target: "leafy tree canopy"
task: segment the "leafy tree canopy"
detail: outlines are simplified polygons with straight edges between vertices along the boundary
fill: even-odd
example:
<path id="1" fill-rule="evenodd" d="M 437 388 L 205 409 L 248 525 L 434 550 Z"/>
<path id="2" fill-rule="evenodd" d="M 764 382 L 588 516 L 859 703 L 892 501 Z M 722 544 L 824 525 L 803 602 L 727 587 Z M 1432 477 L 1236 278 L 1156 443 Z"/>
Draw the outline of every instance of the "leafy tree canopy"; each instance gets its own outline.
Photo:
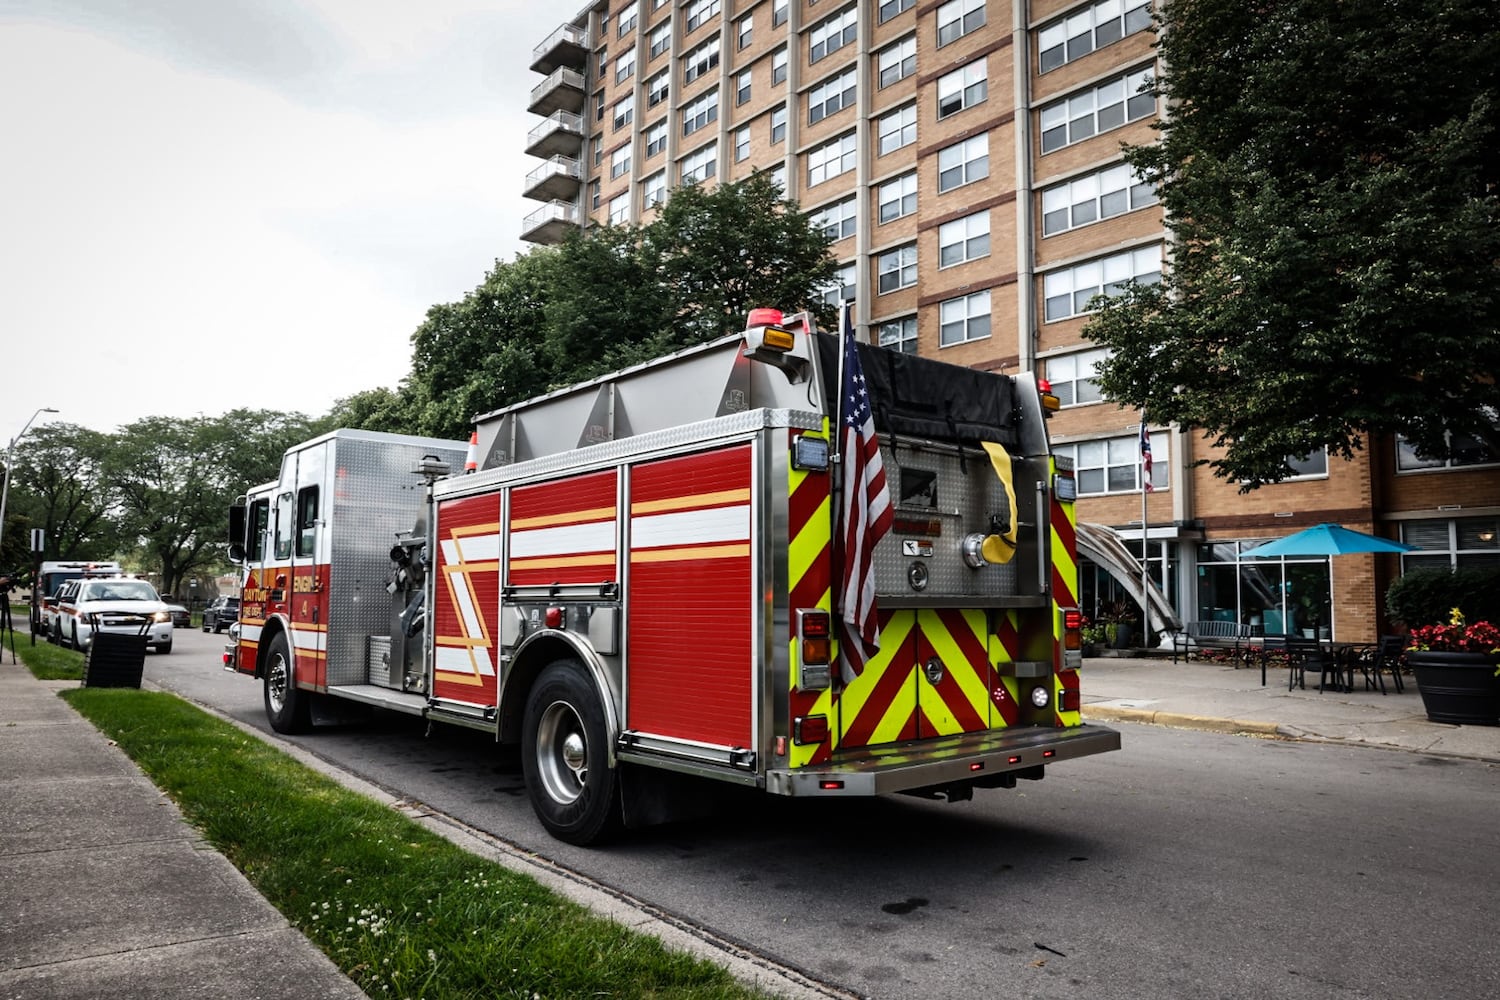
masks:
<path id="1" fill-rule="evenodd" d="M 1132 287 L 1106 300 L 1084 335 L 1113 350 L 1098 372 L 1103 392 L 1125 405 L 1146 408 L 1152 417 L 1201 428 L 1224 449 L 1211 467 L 1248 489 L 1289 476 L 1287 459 L 1321 449 L 1348 458 L 1366 433 L 1400 433 L 1431 457 L 1447 456 L 1452 437 L 1478 437 L 1499 452 L 1500 232 L 1500 5 L 1490 0 L 1274 0 L 1163 0 L 1159 41 L 1163 70 L 1156 87 L 1172 108 L 1157 144 L 1127 149 L 1125 157 L 1158 187 L 1171 239 L 1171 263 L 1159 286 Z"/>

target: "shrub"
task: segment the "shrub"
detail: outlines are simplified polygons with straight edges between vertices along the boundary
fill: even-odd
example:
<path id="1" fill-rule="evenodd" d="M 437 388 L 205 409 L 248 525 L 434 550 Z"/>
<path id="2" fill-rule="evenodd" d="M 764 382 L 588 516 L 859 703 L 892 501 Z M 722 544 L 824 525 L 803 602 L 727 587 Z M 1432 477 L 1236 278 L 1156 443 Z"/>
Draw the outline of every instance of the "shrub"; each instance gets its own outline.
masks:
<path id="1" fill-rule="evenodd" d="M 1500 568 L 1472 568 L 1453 571 L 1436 568 L 1422 568 L 1410 571 L 1392 582 L 1386 593 L 1386 610 L 1391 617 L 1409 628 L 1446 623 L 1453 608 L 1463 608 L 1472 620 L 1500 621 Z"/>

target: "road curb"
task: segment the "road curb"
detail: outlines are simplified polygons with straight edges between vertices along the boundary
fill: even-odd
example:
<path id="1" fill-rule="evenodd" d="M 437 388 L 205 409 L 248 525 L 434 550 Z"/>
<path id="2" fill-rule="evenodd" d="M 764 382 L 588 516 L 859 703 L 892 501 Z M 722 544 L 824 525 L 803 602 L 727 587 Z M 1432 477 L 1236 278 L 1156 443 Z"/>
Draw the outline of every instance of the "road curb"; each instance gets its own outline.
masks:
<path id="1" fill-rule="evenodd" d="M 1094 721 L 1121 721 L 1160 725 L 1165 727 L 1234 734 L 1247 734 L 1267 736 L 1286 736 L 1282 726 L 1276 723 L 1256 720 L 1239 720 L 1189 714 L 1123 707 L 1085 705 L 1082 712 L 1085 717 Z"/>

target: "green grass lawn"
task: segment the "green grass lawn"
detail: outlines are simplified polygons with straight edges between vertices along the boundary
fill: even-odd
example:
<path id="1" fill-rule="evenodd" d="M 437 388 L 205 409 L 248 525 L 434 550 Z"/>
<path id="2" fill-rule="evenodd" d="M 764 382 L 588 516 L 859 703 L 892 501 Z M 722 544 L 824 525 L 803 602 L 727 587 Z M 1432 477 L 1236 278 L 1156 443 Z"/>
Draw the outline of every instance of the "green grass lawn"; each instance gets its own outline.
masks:
<path id="1" fill-rule="evenodd" d="M 62 696 L 122 748 L 183 813 L 296 927 L 319 946 L 370 996 L 460 1000 L 487 998 L 754 998 L 767 996 L 742 985 L 718 965 L 668 950 L 656 939 L 593 915 L 526 877 L 464 851 L 393 810 L 336 784 L 256 738 L 165 692 L 79 687 Z M 82 678 L 82 654 L 45 644 L 30 646 L 29 635 L 16 644 L 21 657 L 39 678 Z"/>

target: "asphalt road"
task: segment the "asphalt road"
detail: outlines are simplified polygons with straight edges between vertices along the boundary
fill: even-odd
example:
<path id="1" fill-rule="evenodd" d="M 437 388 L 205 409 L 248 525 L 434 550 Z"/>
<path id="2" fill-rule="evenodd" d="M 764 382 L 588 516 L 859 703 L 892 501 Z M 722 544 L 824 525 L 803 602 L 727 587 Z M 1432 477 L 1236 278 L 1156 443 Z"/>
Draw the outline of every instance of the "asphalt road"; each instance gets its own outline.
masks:
<path id="1" fill-rule="evenodd" d="M 1122 724 L 1123 751 L 1054 767 L 1046 780 L 952 804 L 898 798 L 851 803 L 781 801 L 750 792 L 724 795 L 710 819 L 639 831 L 604 849 L 581 849 L 550 839 L 533 817 L 515 758 L 477 734 L 385 715 L 370 724 L 322 729 L 295 742 L 349 771 L 844 989 L 879 998 L 1068 997 L 1211 998 L 1486 998 L 1500 995 L 1500 767 L 1397 751 L 1273 741 Z M 220 669 L 223 636 L 180 632 L 174 654 L 146 658 L 148 678 L 265 730 L 259 683 Z"/>

